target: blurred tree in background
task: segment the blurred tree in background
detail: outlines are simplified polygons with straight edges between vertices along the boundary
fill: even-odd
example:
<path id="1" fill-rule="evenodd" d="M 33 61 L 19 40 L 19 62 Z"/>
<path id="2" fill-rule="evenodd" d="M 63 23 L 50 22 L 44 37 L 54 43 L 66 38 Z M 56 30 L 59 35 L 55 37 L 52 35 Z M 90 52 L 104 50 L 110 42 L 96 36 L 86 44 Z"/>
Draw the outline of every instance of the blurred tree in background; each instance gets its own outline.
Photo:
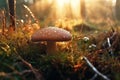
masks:
<path id="1" fill-rule="evenodd" d="M 116 17 L 117 20 L 120 20 L 120 0 L 116 0 L 116 4 L 115 8 L 117 9 L 115 9 Z"/>
<path id="2" fill-rule="evenodd" d="M 120 20 L 120 0 L 116 0 L 116 2 L 115 4 L 115 0 L 80 0 L 80 7 L 81 7 L 79 15 L 81 15 L 83 19 L 86 18 L 88 19 L 85 19 L 94 23 L 105 22 L 107 21 L 107 19 L 111 20 L 116 18 L 116 19 Z M 27 12 L 23 6 L 23 4 L 27 5 L 38 19 L 42 20 L 41 21 L 52 16 L 53 20 L 55 17 L 55 11 L 53 10 L 54 8 L 55 0 L 51 0 L 51 2 L 52 3 L 46 2 L 50 0 L 16 0 L 16 15 L 17 19 L 24 19 L 22 20 L 27 19 L 26 16 L 27 14 L 30 17 L 28 12 Z M 8 5 L 6 1 L 8 0 L 0 0 L 0 9 L 5 8 L 7 10 L 8 10 Z M 69 10 L 69 14 L 67 16 L 71 18 L 73 16 L 71 12 L 71 6 L 70 8 L 67 8 L 66 12 L 68 13 Z M 75 6 L 78 4 L 74 5 Z M 114 3 L 112 2 L 114 1 Z M 68 6 L 70 6 L 69 4 Z M 5 11 L 7 12 L 9 11 Z"/>
<path id="3" fill-rule="evenodd" d="M 81 12 L 81 16 L 83 20 L 85 19 L 86 15 L 86 7 L 85 0 L 80 0 L 81 9 L 80 7 L 81 11 L 79 12 Z"/>
<path id="4" fill-rule="evenodd" d="M 8 0 L 9 7 L 9 11 L 10 21 L 11 24 L 10 25 L 11 29 L 12 27 L 14 31 L 15 30 L 16 20 L 16 0 Z"/>

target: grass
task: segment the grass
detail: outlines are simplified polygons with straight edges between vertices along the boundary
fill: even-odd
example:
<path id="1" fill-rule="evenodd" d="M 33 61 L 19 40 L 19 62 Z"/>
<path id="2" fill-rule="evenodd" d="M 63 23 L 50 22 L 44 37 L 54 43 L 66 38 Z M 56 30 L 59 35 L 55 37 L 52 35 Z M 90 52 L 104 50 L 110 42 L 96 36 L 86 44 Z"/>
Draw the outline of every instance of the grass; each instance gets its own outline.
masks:
<path id="1" fill-rule="evenodd" d="M 89 80 L 93 77 L 95 73 L 81 57 L 86 56 L 91 63 L 103 74 L 105 75 L 112 80 L 119 80 L 120 78 L 120 53 L 119 49 L 120 45 L 119 43 L 120 39 L 120 33 L 116 29 L 115 32 L 117 32 L 116 36 L 112 41 L 113 45 L 112 48 L 115 55 L 113 56 L 109 55 L 109 50 L 107 43 L 105 43 L 105 46 L 103 46 L 104 42 L 106 42 L 106 38 L 111 36 L 113 32 L 111 31 L 113 30 L 106 30 L 106 33 L 102 32 L 101 31 L 101 30 L 94 27 L 90 33 L 88 35 L 89 30 L 87 31 L 88 28 L 84 29 L 85 31 L 81 32 L 77 31 L 71 31 L 73 37 L 71 41 L 67 43 L 62 44 L 58 43 L 59 52 L 55 55 L 46 55 L 46 45 L 43 43 L 35 43 L 31 42 L 30 37 L 33 33 L 29 32 L 29 29 L 27 33 L 20 28 L 19 27 L 15 33 L 11 35 L 7 34 L 5 35 L 0 34 L 0 79 L 3 80 Z M 94 79 L 97 80 L 103 80 L 102 76 L 98 76 Z M 95 31 L 99 31 L 96 34 Z M 39 79 L 36 77 L 38 75 Z M 87 26 L 90 27 L 92 26 Z M 88 38 L 87 40 L 85 39 Z"/>

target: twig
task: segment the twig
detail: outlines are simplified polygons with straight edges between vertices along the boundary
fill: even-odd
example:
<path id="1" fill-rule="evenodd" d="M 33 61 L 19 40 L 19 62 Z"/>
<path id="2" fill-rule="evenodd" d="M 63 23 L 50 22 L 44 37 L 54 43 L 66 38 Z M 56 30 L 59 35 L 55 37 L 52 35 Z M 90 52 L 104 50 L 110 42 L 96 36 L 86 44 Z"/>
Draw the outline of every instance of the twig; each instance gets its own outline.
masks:
<path id="1" fill-rule="evenodd" d="M 89 80 L 95 80 L 95 78 L 99 75 L 95 73 L 94 76 Z"/>
<path id="2" fill-rule="evenodd" d="M 109 50 L 111 55 L 113 56 L 113 50 L 110 48 L 111 46 L 110 38 L 107 38 L 108 45 L 110 49 L 111 50 Z"/>
<path id="3" fill-rule="evenodd" d="M 33 71 L 31 70 L 25 70 L 21 72 L 17 72 L 15 71 L 11 73 L 0 72 L 0 76 L 3 77 L 10 77 L 15 74 L 22 75 L 26 74 L 24 73 L 29 73 Z"/>
<path id="4" fill-rule="evenodd" d="M 84 55 L 83 58 L 92 69 L 95 73 L 102 77 L 104 80 L 111 80 L 109 78 L 98 71 L 90 62 Z"/>
<path id="5" fill-rule="evenodd" d="M 112 42 L 111 44 L 111 40 L 116 40 L 114 39 L 117 34 L 117 32 L 113 32 L 112 36 L 108 37 L 107 39 L 108 47 L 110 48 L 109 51 L 112 56 L 114 56 L 114 55 L 113 51 L 111 47 L 113 44 Z"/>
<path id="6" fill-rule="evenodd" d="M 110 40 L 114 38 L 115 38 L 115 37 L 117 34 L 117 32 L 114 32 L 110 38 Z"/>
<path id="7" fill-rule="evenodd" d="M 43 80 L 43 79 L 42 75 L 37 71 L 39 70 L 37 70 L 34 68 L 33 68 L 31 64 L 26 61 L 20 56 L 16 50 L 14 50 L 20 60 L 31 69 L 35 76 L 37 80 Z"/>
<path id="8" fill-rule="evenodd" d="M 111 47 L 110 38 L 107 38 L 108 46 Z"/>

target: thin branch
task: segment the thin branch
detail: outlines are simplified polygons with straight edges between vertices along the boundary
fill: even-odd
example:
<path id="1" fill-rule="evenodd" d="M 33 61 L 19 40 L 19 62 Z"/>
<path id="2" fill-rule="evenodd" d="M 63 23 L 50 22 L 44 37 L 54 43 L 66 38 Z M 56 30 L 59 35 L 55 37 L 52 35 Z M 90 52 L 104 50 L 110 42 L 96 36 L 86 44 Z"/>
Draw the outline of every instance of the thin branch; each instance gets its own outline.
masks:
<path id="1" fill-rule="evenodd" d="M 17 72 L 15 71 L 10 73 L 0 72 L 0 76 L 6 77 L 10 77 L 15 74 L 20 75 L 24 75 L 26 73 L 31 73 L 33 71 L 31 70 L 25 70 L 21 72 Z"/>
<path id="2" fill-rule="evenodd" d="M 95 73 L 94 76 L 89 80 L 95 80 L 95 78 L 99 75 Z"/>
<path id="3" fill-rule="evenodd" d="M 108 46 L 111 47 L 110 38 L 107 38 Z"/>
<path id="4" fill-rule="evenodd" d="M 26 61 L 20 56 L 16 50 L 14 50 L 20 60 L 31 69 L 35 76 L 37 80 L 41 80 L 42 79 L 43 80 L 43 78 L 41 74 L 39 73 L 37 69 L 33 68 L 31 64 Z"/>
<path id="5" fill-rule="evenodd" d="M 83 58 L 86 62 L 92 69 L 94 72 L 100 76 L 105 80 L 111 80 L 109 78 L 98 71 L 90 62 L 84 55 Z"/>
<path id="6" fill-rule="evenodd" d="M 110 48 L 111 46 L 110 38 L 107 38 L 108 45 L 110 49 L 111 50 L 109 50 L 111 55 L 113 56 L 113 50 Z"/>

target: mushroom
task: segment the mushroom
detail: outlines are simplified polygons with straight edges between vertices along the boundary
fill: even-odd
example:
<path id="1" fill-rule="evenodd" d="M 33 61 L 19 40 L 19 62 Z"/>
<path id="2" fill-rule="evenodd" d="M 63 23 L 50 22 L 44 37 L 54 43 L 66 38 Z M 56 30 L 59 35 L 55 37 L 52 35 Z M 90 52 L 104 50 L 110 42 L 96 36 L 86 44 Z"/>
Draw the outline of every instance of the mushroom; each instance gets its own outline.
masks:
<path id="1" fill-rule="evenodd" d="M 56 43 L 57 42 L 67 41 L 71 40 L 72 36 L 71 36 L 70 32 L 67 31 L 61 28 L 55 27 L 48 27 L 40 29 L 34 33 L 33 34 L 31 37 L 31 41 L 35 42 L 42 41 L 47 41 L 47 50 L 46 51 L 48 55 L 53 54 L 55 54 L 57 50 Z"/>

